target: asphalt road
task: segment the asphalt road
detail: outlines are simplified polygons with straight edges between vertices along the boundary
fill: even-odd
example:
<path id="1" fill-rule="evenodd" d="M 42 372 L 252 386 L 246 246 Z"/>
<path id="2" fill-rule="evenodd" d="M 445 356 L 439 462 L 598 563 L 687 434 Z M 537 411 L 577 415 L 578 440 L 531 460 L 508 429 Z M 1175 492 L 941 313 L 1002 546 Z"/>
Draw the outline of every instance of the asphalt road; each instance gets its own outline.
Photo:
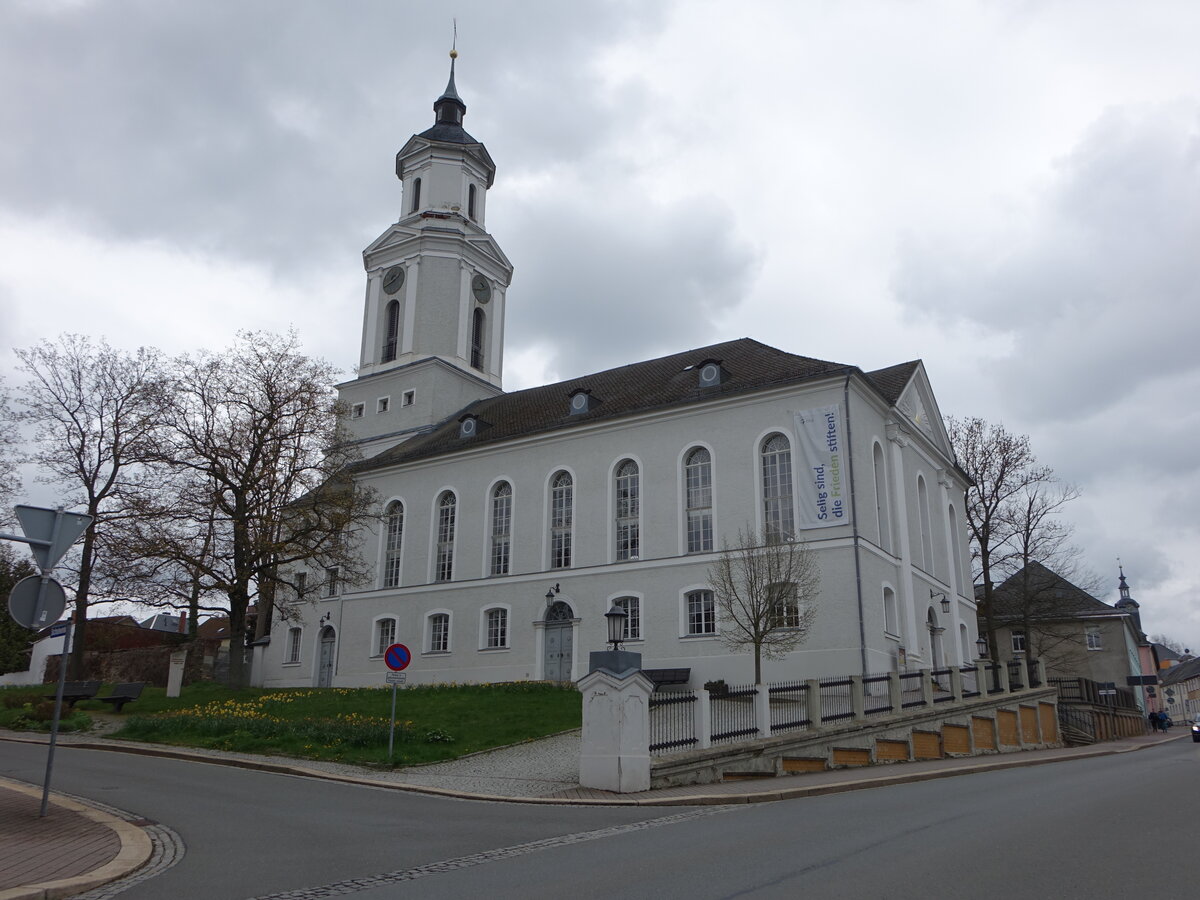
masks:
<path id="1" fill-rule="evenodd" d="M 1200 743 L 1175 741 L 1139 752 L 790 801 L 747 806 L 662 809 L 554 807 L 452 800 L 178 761 L 60 747 L 53 786 L 163 823 L 179 834 L 187 848 L 179 864 L 119 894 L 122 899 L 293 900 L 339 896 L 362 900 L 389 898 L 727 898 L 731 897 L 912 898 L 1128 898 L 1152 889 L 1187 894 L 1200 877 L 1200 854 L 1196 853 L 1196 800 L 1200 795 Z M 35 783 L 41 779 L 45 748 L 7 743 L 0 752 L 0 773 Z M 1167 884 L 1156 871 L 1170 871 Z"/>

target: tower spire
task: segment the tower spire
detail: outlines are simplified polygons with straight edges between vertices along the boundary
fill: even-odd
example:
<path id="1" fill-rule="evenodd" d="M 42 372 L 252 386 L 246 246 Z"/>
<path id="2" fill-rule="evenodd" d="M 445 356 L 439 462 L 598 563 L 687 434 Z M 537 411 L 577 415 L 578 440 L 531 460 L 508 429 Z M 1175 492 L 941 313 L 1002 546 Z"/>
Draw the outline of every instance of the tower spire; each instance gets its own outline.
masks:
<path id="1" fill-rule="evenodd" d="M 446 87 L 441 96 L 435 101 L 434 110 L 436 115 L 435 124 L 461 126 L 462 120 L 466 110 L 465 104 L 457 92 L 455 82 L 455 63 L 458 55 L 456 48 L 456 24 L 455 22 L 454 37 L 449 55 L 451 60 L 449 79 Z"/>

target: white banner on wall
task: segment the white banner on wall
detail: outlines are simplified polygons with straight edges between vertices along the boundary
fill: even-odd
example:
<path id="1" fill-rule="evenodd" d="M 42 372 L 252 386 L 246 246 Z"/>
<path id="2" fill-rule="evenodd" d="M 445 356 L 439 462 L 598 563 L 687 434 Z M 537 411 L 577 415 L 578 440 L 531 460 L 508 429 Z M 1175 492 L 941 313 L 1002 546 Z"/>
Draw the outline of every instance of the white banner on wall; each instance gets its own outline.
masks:
<path id="1" fill-rule="evenodd" d="M 798 449 L 796 471 L 796 482 L 799 499 L 799 528 L 809 528 L 841 525 L 850 523 L 850 512 L 848 478 L 848 449 L 844 443 L 844 430 L 839 403 L 814 409 L 799 411 L 794 415 Z"/>

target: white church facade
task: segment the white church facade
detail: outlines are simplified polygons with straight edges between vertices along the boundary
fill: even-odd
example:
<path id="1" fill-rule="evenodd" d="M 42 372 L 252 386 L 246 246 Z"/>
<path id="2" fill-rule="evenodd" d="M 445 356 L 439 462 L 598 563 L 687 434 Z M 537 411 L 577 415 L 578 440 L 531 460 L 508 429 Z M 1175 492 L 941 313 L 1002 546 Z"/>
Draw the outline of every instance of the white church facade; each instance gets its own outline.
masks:
<path id="1" fill-rule="evenodd" d="M 385 648 L 400 641 L 413 651 L 408 683 L 577 679 L 587 672 L 587 652 L 605 648 L 605 612 L 616 602 L 628 612 L 625 648 L 642 653 L 645 668 L 689 668 L 693 688 L 712 678 L 739 684 L 753 679 L 752 652 L 728 649 L 707 573 L 725 543 L 743 530 L 795 536 L 815 552 L 820 572 L 819 612 L 808 641 L 782 659 L 763 662 L 766 681 L 953 665 L 972 660 L 977 632 L 963 505 L 966 477 L 956 465 L 923 365 L 917 360 L 876 371 L 795 355 L 744 338 L 517 392 L 501 390 L 505 308 L 513 267 L 485 228 L 486 196 L 496 170 L 484 146 L 466 133 L 452 65 L 449 85 L 435 104 L 436 123 L 399 150 L 396 170 L 404 189 L 404 213 L 364 254 L 367 282 L 359 375 L 340 387 L 350 429 L 366 458 L 356 475 L 379 496 L 378 526 L 362 542 L 375 574 L 367 584 L 342 585 L 337 573 L 314 566 L 308 580 L 320 597 L 302 608 L 303 620 L 276 622 L 255 674 L 263 686 L 382 685 Z"/>

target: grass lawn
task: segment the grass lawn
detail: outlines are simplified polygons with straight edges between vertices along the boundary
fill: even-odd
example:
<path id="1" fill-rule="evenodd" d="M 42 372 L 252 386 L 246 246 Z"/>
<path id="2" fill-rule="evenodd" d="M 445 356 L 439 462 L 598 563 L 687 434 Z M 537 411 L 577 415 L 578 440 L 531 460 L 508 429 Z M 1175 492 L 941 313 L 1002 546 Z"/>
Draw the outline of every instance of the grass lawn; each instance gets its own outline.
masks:
<path id="1" fill-rule="evenodd" d="M 180 698 L 168 699 L 163 688 L 146 687 L 140 699 L 125 706 L 123 727 L 110 737 L 196 747 L 386 766 L 392 692 L 390 688 L 338 689 L 234 690 L 212 683 L 198 683 L 184 688 Z M 492 685 L 440 685 L 404 687 L 397 694 L 394 766 L 450 759 L 468 753 L 540 737 L 581 726 L 581 697 L 574 687 L 532 681 Z M 107 710 L 107 704 L 82 700 L 76 708 Z M 107 685 L 100 692 L 103 697 L 111 688 Z"/>

